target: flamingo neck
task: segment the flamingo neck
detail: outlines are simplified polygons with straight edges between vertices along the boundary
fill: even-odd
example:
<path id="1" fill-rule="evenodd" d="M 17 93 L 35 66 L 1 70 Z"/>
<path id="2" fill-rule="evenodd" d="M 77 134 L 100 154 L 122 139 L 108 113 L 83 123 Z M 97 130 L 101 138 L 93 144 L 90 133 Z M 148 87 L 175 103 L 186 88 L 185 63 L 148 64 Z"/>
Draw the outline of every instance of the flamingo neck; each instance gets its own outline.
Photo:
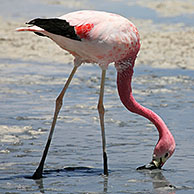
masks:
<path id="1" fill-rule="evenodd" d="M 169 130 L 163 120 L 155 113 L 151 110 L 140 105 L 134 98 L 132 94 L 132 89 L 131 84 L 133 73 L 133 66 L 128 66 L 128 68 L 126 68 L 123 70 L 117 71 L 117 82 L 118 92 L 121 100 L 124 105 L 128 110 L 132 112 L 140 115 L 150 120 L 156 127 L 159 133 L 159 139 L 160 139 L 164 136 L 171 136 L 171 134 Z"/>

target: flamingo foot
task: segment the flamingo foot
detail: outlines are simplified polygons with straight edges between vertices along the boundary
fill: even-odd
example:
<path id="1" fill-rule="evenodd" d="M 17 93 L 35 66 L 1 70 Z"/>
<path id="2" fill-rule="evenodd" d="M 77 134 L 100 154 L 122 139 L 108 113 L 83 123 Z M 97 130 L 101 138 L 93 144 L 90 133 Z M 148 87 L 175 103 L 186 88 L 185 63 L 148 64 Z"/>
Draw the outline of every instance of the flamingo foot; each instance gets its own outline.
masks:
<path id="1" fill-rule="evenodd" d="M 148 170 L 161 169 L 160 165 L 158 168 L 153 161 L 149 163 L 149 164 L 141 166 L 135 169 L 138 170 Z"/>

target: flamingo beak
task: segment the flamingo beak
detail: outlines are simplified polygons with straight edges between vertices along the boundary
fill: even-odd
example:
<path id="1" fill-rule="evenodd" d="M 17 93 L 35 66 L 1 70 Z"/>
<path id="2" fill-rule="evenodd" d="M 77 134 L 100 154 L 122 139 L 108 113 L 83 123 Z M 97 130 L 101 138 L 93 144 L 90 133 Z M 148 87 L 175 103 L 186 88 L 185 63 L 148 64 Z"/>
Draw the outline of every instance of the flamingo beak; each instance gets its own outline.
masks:
<path id="1" fill-rule="evenodd" d="M 162 162 L 161 158 L 157 159 L 153 159 L 149 164 L 138 167 L 136 170 L 148 170 L 161 169 L 161 167 L 162 167 L 164 163 Z"/>

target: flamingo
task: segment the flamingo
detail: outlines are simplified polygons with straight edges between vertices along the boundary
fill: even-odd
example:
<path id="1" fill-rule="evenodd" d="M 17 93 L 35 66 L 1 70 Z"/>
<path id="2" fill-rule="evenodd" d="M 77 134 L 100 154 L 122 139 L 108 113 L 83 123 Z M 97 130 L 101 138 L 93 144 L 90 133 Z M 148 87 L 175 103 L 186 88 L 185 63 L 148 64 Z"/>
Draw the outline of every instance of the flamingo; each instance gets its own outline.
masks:
<path id="1" fill-rule="evenodd" d="M 63 98 L 70 83 L 79 66 L 83 63 L 98 63 L 102 71 L 99 97 L 97 109 L 98 109 L 101 130 L 102 142 L 102 147 L 104 170 L 104 175 L 108 176 L 108 168 L 104 120 L 104 116 L 105 112 L 103 102 L 105 79 L 109 63 L 114 63 L 117 73 L 117 86 L 120 99 L 124 106 L 130 111 L 146 118 L 154 124 L 159 134 L 159 139 L 154 149 L 151 162 L 146 165 L 137 168 L 137 170 L 146 169 L 160 169 L 164 164 L 172 155 L 175 149 L 175 141 L 170 131 L 162 119 L 155 113 L 151 110 L 140 105 L 133 97 L 131 85 L 135 61 L 140 48 L 140 38 L 139 33 L 134 24 L 124 17 L 113 13 L 109 13 L 101 11 L 85 10 L 68 13 L 60 17 L 44 19 L 39 17 L 28 22 L 28 26 L 15 29 L 18 31 L 31 31 L 41 36 L 45 36 L 51 39 L 63 49 L 67 51 L 74 56 L 74 66 L 60 94 L 56 99 L 56 105 L 53 120 L 44 151 L 38 167 L 31 178 L 38 179 L 42 177 L 44 165 L 52 138 L 58 115 L 62 106 Z"/>

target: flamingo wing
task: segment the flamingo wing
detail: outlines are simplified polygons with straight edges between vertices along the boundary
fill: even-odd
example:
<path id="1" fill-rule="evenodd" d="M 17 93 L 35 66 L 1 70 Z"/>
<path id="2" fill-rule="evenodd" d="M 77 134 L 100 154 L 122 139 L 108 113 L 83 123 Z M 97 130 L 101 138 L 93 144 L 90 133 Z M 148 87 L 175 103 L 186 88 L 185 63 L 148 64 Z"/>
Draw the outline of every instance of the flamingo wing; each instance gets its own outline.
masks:
<path id="1" fill-rule="evenodd" d="M 100 13 L 96 11 L 76 11 L 78 12 L 74 12 L 67 14 L 66 14 L 60 17 L 52 18 L 47 19 L 39 18 L 34 19 L 27 23 L 34 26 L 38 26 L 40 28 L 44 30 L 44 31 L 41 31 L 37 34 L 41 35 L 45 35 L 45 31 L 56 35 L 58 35 L 75 40 L 81 41 L 81 39 L 89 39 L 91 40 L 95 38 L 93 37 L 100 37 L 98 33 L 96 36 L 91 35 L 90 37 L 89 33 L 90 31 L 99 24 L 100 24 L 104 23 L 102 21 L 106 19 L 107 15 L 107 13 Z M 28 29 L 33 29 L 32 27 L 28 27 Z M 21 30 L 19 29 L 19 31 L 23 31 Z"/>
<path id="2" fill-rule="evenodd" d="M 138 50 L 139 44 L 138 32 L 135 27 L 130 21 L 123 17 L 116 14 L 108 13 L 104 12 L 84 10 L 70 13 L 57 18 L 46 19 L 42 19 L 38 18 L 31 21 L 27 24 L 33 25 L 26 28 L 21 28 L 17 31 L 32 31 L 39 35 L 43 35 L 47 36 L 57 43 L 60 47 L 68 51 L 76 57 L 82 59 L 82 62 L 88 62 L 97 63 L 106 67 L 107 67 L 109 63 L 118 61 L 124 58 L 131 57 L 128 55 L 134 55 L 134 50 Z"/>
<path id="3" fill-rule="evenodd" d="M 57 18 L 45 19 L 40 18 L 36 18 L 27 23 L 28 24 L 37 26 L 41 28 L 50 33 L 63 36 L 67 38 L 70 38 L 76 40 L 81 40 L 79 36 L 76 33 L 74 29 L 74 26 L 72 26 L 65 20 Z"/>

